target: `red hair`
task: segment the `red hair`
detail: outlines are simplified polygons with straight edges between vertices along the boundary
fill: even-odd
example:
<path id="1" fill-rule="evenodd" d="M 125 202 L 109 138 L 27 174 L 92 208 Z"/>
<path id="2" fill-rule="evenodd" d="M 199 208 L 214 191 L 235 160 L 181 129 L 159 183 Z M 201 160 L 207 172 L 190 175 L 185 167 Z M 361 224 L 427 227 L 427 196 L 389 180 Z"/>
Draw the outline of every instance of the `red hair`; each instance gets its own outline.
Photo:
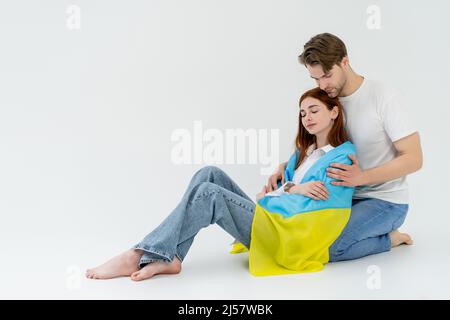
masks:
<path id="1" fill-rule="evenodd" d="M 331 99 L 326 92 L 317 87 L 307 91 L 300 97 L 299 104 L 299 108 L 304 99 L 310 97 L 319 100 L 331 111 L 336 105 L 338 109 L 338 115 L 335 119 L 332 127 L 328 134 L 328 142 L 334 147 L 338 146 L 348 140 L 348 136 L 344 126 L 343 112 L 343 108 L 337 97 Z M 306 156 L 306 150 L 314 143 L 316 143 L 316 136 L 308 132 L 303 126 L 302 121 L 301 112 L 299 112 L 299 122 L 298 133 L 295 142 L 296 151 L 300 150 L 300 158 L 297 158 L 295 169 L 296 170 Z"/>

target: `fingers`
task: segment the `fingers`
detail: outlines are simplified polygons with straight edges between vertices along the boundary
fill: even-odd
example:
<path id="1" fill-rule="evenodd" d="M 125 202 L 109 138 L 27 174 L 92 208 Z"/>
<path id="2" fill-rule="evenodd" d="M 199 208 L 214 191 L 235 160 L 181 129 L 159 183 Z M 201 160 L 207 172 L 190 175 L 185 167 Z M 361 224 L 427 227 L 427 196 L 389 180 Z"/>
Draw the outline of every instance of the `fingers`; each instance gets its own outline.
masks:
<path id="1" fill-rule="evenodd" d="M 318 199 L 322 200 L 326 200 L 327 199 L 326 196 L 325 196 L 320 192 L 314 189 L 313 189 L 309 192 L 312 194 Z"/>
<path id="2" fill-rule="evenodd" d="M 352 160 L 352 164 L 358 165 L 359 167 L 359 162 L 355 155 L 351 154 L 347 157 L 351 158 L 349 159 Z"/>
<path id="3" fill-rule="evenodd" d="M 332 163 L 331 165 L 330 163 L 330 168 L 336 168 L 346 171 L 351 169 L 353 167 L 350 165 L 338 163 Z"/>
<path id="4" fill-rule="evenodd" d="M 273 177 L 275 178 L 271 181 L 272 183 L 272 189 L 274 190 L 278 189 L 278 185 L 277 182 L 278 178 L 277 177 Z"/>
<path id="5" fill-rule="evenodd" d="M 267 185 L 267 189 L 269 192 L 275 190 L 276 186 L 276 179 L 273 175 L 269 180 L 269 184 Z"/>
<path id="6" fill-rule="evenodd" d="M 341 186 L 352 187 L 354 186 L 350 183 L 344 181 L 334 182 L 336 181 L 331 181 L 330 183 L 335 186 Z"/>
<path id="7" fill-rule="evenodd" d="M 323 200 L 327 200 L 328 198 L 328 192 L 326 188 L 321 184 L 319 184 L 313 187 L 314 192 L 315 190 L 315 195 L 321 199 Z"/>
<path id="8" fill-rule="evenodd" d="M 330 174 L 335 174 L 337 176 L 348 177 L 349 175 L 348 171 L 344 170 L 338 169 L 327 168 L 327 173 Z"/>
<path id="9" fill-rule="evenodd" d="M 327 171 L 327 176 L 334 179 L 338 180 L 343 181 L 346 177 L 342 175 L 333 173 L 330 170 L 328 173 Z"/>
<path id="10" fill-rule="evenodd" d="M 310 187 L 306 195 L 307 196 L 315 200 L 328 200 L 329 196 L 328 190 L 326 188 L 322 181 L 315 181 L 310 184 Z"/>
<path id="11" fill-rule="evenodd" d="M 307 192 L 306 195 L 306 196 L 311 198 L 315 200 L 320 200 L 318 197 L 311 192 Z"/>
<path id="12" fill-rule="evenodd" d="M 272 191 L 273 191 L 272 186 L 273 184 L 272 179 L 273 181 L 273 176 L 274 175 L 270 176 L 268 180 L 267 189 L 269 192 Z"/>
<path id="13" fill-rule="evenodd" d="M 285 176 L 284 171 L 282 171 L 282 175 L 281 182 L 282 186 L 285 182 Z"/>

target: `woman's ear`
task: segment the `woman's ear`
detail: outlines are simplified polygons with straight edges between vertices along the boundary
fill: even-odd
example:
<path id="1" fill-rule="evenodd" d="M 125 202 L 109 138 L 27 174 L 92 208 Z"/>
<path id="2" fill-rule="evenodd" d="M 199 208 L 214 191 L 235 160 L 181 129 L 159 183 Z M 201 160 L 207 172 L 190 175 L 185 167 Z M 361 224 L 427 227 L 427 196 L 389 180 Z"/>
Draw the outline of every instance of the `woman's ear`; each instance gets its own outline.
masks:
<path id="1" fill-rule="evenodd" d="M 333 120 L 335 120 L 339 114 L 339 108 L 338 106 L 334 106 L 332 110 L 331 111 L 331 116 Z"/>

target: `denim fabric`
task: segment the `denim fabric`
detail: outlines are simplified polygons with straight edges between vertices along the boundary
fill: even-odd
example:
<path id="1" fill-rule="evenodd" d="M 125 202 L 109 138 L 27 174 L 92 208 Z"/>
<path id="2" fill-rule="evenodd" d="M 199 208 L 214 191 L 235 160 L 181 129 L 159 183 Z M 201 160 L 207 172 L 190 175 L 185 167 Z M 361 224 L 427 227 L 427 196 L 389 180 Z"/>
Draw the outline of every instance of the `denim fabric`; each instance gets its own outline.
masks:
<path id="1" fill-rule="evenodd" d="M 248 248 L 250 248 L 251 236 L 251 229 L 255 208 L 255 204 L 226 173 L 216 166 L 205 166 L 196 172 L 192 178 L 180 202 L 172 212 L 150 233 L 140 242 L 133 247 L 145 251 L 139 262 L 139 268 L 153 261 L 160 261 L 171 262 L 176 255 L 180 261 L 183 261 L 189 250 L 197 233 L 203 228 L 215 223 Z M 390 250 L 391 246 L 389 232 L 397 229 L 404 223 L 408 209 L 408 204 L 398 204 L 378 199 L 353 199 L 351 215 L 346 226 L 338 238 L 329 249 L 330 262 L 354 259 Z"/>
<path id="2" fill-rule="evenodd" d="M 366 198 L 364 199 L 353 199 L 351 213 L 348 223 L 338 238 L 332 245 L 329 250 L 330 258 L 330 262 L 357 259 L 368 255 L 375 254 L 391 250 L 391 241 L 389 235 L 390 232 L 399 228 L 405 220 L 408 209 L 408 204 L 398 204 L 374 198 Z"/>
<path id="3" fill-rule="evenodd" d="M 164 219 L 162 223 L 140 242 L 133 247 L 145 251 L 138 264 L 141 268 L 148 263 L 155 261 L 171 262 L 176 255 L 180 261 L 183 261 L 197 233 L 203 228 L 215 223 L 248 248 L 250 247 L 251 226 L 256 205 L 223 170 L 214 166 L 205 166 L 194 174 L 180 202 L 172 212 Z"/>

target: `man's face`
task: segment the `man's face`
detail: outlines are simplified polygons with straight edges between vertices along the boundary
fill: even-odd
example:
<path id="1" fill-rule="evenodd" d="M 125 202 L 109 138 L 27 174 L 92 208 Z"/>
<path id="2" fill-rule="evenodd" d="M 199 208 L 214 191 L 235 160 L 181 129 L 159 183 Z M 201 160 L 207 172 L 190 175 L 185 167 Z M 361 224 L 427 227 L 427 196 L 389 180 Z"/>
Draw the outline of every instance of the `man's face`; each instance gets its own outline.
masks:
<path id="1" fill-rule="evenodd" d="M 327 92 L 328 96 L 332 98 L 339 96 L 341 91 L 346 83 L 347 78 L 343 68 L 335 64 L 331 70 L 326 73 L 324 72 L 322 67 L 319 63 L 313 66 L 309 65 L 306 66 L 310 74 L 311 78 L 313 78 L 321 89 Z"/>

